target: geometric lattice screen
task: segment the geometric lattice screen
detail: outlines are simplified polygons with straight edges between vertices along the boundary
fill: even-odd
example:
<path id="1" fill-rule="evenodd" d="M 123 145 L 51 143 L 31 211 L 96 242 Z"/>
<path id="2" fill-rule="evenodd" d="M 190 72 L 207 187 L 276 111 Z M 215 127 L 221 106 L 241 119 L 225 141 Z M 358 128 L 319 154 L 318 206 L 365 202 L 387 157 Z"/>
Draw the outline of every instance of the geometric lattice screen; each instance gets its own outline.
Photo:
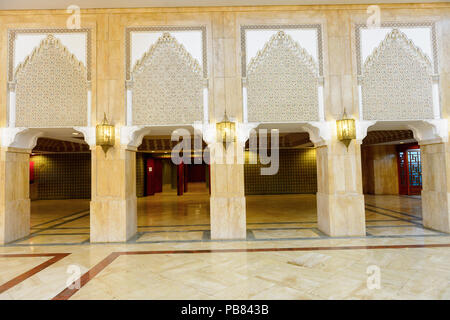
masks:
<path id="1" fill-rule="evenodd" d="M 206 83 L 203 76 L 203 71 L 197 60 L 168 32 L 164 32 L 139 61 L 135 65 L 132 72 L 132 125 L 156 125 L 189 124 L 203 120 L 203 89 Z"/>
<path id="2" fill-rule="evenodd" d="M 56 127 L 87 126 L 88 85 L 86 68 L 81 62 L 77 60 L 59 40 L 52 35 L 48 35 L 24 62 L 17 67 L 14 76 L 14 80 L 16 84 L 16 127 Z"/>
<path id="3" fill-rule="evenodd" d="M 432 65 L 430 59 L 406 37 L 404 33 L 394 28 L 366 60 L 362 69 L 361 83 L 363 116 L 364 120 L 400 120 L 433 119 L 433 90 Z"/>
<path id="4" fill-rule="evenodd" d="M 304 121 L 319 121 L 319 103 L 318 98 L 319 76 L 318 66 L 311 55 L 287 34 L 282 31 L 277 31 L 265 45 L 249 63 L 244 84 L 247 89 L 248 122 L 281 122 Z"/>

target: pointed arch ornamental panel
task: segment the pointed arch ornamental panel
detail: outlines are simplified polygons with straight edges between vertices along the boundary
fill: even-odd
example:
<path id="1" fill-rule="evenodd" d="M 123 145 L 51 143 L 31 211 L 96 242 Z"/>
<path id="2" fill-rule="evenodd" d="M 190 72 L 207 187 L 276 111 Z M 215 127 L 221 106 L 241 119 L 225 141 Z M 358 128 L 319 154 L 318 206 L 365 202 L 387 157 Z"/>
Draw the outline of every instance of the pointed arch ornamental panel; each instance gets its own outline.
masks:
<path id="1" fill-rule="evenodd" d="M 393 29 L 366 60 L 362 69 L 361 86 L 363 116 L 364 120 L 398 120 L 433 119 L 433 74 L 431 62 L 427 56 L 407 38 L 405 34 L 397 29 Z"/>
<path id="2" fill-rule="evenodd" d="M 203 89 L 206 84 L 202 69 L 199 64 L 181 44 L 168 32 L 164 32 L 136 64 L 132 71 L 132 125 L 159 125 L 192 124 L 197 121 L 203 121 Z"/>
<path id="3" fill-rule="evenodd" d="M 319 104 L 318 97 L 319 75 L 318 66 L 314 59 L 288 35 L 282 31 L 278 31 L 266 44 L 250 62 L 247 69 L 247 76 L 244 81 L 247 91 L 248 122 L 282 122 L 305 121 L 319 121 Z"/>
<path id="4" fill-rule="evenodd" d="M 16 69 L 14 75 L 16 104 L 15 115 L 15 123 L 17 127 L 43 127 L 47 128 L 56 127 L 87 126 L 88 84 L 87 71 L 83 63 L 77 60 L 59 40 L 52 35 L 48 35 L 40 44 Z"/>

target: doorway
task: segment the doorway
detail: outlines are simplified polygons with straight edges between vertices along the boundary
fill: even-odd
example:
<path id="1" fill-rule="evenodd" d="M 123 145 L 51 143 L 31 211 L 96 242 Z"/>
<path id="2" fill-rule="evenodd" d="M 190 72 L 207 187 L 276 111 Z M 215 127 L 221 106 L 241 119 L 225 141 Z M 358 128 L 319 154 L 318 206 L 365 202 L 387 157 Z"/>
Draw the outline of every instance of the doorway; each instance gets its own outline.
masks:
<path id="1" fill-rule="evenodd" d="M 420 148 L 416 143 L 411 145 L 401 145 L 397 146 L 397 156 L 399 184 L 399 194 L 404 195 L 420 195 L 422 188 L 422 172 L 421 159 Z"/>
<path id="2" fill-rule="evenodd" d="M 177 165 L 172 162 L 170 158 L 160 158 L 152 156 L 145 156 L 145 174 L 144 191 L 143 196 L 151 196 L 157 193 L 175 193 L 179 196 L 189 192 L 202 192 L 206 190 L 210 194 L 209 167 L 210 166 L 204 163 L 198 164 L 186 164 L 182 163 Z"/>

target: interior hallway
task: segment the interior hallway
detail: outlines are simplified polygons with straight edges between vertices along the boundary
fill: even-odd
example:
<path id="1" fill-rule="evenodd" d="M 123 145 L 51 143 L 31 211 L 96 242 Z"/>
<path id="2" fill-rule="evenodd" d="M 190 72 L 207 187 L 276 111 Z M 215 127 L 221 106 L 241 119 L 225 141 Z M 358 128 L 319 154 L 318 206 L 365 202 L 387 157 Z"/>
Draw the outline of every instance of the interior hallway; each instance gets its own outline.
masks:
<path id="1" fill-rule="evenodd" d="M 181 196 L 176 196 L 176 191 L 160 193 L 150 197 L 138 198 L 138 234 L 127 243 L 151 243 L 162 242 L 166 243 L 214 241 L 210 239 L 209 204 L 209 194 L 203 184 L 191 183 L 189 192 Z M 316 200 L 314 195 L 291 194 L 293 195 L 247 195 L 247 241 L 313 240 L 319 238 L 330 238 L 317 228 Z M 12 243 L 8 246 L 64 244 L 89 244 L 89 200 L 43 200 L 32 202 L 31 235 Z M 421 197 L 413 197 L 389 195 L 366 195 L 366 237 L 408 237 L 412 236 L 429 237 L 440 236 L 444 233 L 423 228 L 421 220 Z M 227 242 L 241 240 L 221 240 Z"/>

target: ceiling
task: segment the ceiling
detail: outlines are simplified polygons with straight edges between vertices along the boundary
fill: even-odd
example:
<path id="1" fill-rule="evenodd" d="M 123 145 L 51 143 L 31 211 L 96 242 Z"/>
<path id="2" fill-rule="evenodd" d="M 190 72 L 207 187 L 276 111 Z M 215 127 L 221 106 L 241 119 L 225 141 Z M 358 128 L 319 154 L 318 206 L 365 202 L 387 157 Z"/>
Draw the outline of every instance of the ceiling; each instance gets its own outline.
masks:
<path id="1" fill-rule="evenodd" d="M 411 143 L 416 142 L 414 138 L 412 130 L 377 130 L 375 131 L 369 131 L 363 141 L 363 145 L 387 144 Z"/>
<path id="2" fill-rule="evenodd" d="M 44 132 L 43 137 L 39 138 L 36 146 L 32 152 L 85 152 L 89 151 L 89 147 L 85 142 L 81 134 L 74 136 L 75 131 L 71 129 L 64 129 L 54 130 L 48 129 Z M 373 131 L 369 131 L 363 142 L 363 146 L 385 144 L 412 143 L 416 141 L 411 130 L 377 130 Z M 171 137 L 167 135 L 153 135 L 144 137 L 143 141 L 138 150 L 142 152 L 147 152 L 166 153 L 170 152 L 175 145 L 179 143 L 178 141 L 171 141 Z M 314 147 L 309 138 L 309 134 L 305 132 L 279 132 L 279 148 L 286 149 Z M 271 137 L 269 132 L 267 136 L 267 147 L 270 148 Z M 206 148 L 206 144 L 202 142 L 202 149 Z M 247 141 L 246 148 L 249 149 L 249 141 Z M 193 137 L 191 143 L 193 144 Z"/>
<path id="3" fill-rule="evenodd" d="M 42 153 L 65 152 L 89 152 L 89 146 L 82 141 L 75 141 L 75 142 L 64 140 L 59 140 L 47 138 L 38 138 L 37 143 L 33 150 L 33 153 Z"/>
<path id="4" fill-rule="evenodd" d="M 386 3 L 420 3 L 447 2 L 444 0 L 355 0 L 79 0 L 75 1 L 71 0 L 0 0 L 0 10 L 15 10 L 38 9 L 65 9 L 71 5 L 77 4 L 81 9 L 92 8 L 131 8 L 154 7 L 188 7 L 211 6 L 243 6 L 266 5 L 312 5 L 335 4 L 363 4 Z"/>
<path id="5" fill-rule="evenodd" d="M 82 135 L 74 137 L 72 137 L 72 131 L 67 130 L 56 133 L 54 132 L 45 132 L 43 137 L 38 138 L 37 144 L 33 150 L 34 153 L 65 152 L 89 152 L 89 147 L 85 142 Z M 159 136 L 145 136 L 138 150 L 142 152 L 169 153 L 178 142 L 179 141 L 172 141 L 170 136 L 163 135 Z M 292 148 L 313 147 L 312 143 L 310 142 L 308 133 L 303 132 L 301 133 L 281 133 L 279 136 L 279 148 Z M 268 148 L 270 148 L 270 144 L 271 138 L 269 133 L 267 138 L 268 142 Z M 202 141 L 202 150 L 206 147 L 206 143 Z M 247 141 L 246 148 L 250 147 L 249 146 Z M 194 143 L 193 136 L 191 142 Z"/>

